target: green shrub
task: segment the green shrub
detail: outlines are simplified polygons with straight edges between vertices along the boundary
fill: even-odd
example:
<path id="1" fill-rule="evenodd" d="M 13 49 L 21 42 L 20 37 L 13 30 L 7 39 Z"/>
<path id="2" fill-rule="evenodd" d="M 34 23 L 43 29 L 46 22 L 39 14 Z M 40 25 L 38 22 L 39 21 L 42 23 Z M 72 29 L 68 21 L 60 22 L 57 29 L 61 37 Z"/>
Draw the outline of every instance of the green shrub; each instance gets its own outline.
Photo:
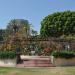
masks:
<path id="1" fill-rule="evenodd" d="M 0 59 L 7 59 L 5 58 L 9 59 L 7 58 L 12 59 L 16 57 L 16 52 L 14 51 L 0 51 Z"/>
<path id="2" fill-rule="evenodd" d="M 62 58 L 71 58 L 75 57 L 75 52 L 71 51 L 53 51 L 52 54 L 55 58 L 59 57 Z"/>

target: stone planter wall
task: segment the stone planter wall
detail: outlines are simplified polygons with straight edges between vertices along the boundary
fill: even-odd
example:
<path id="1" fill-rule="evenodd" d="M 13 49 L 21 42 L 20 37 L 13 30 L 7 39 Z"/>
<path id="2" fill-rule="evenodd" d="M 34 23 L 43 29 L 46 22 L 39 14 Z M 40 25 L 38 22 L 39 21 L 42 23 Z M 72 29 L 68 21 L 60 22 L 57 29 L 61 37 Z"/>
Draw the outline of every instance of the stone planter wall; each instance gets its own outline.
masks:
<path id="1" fill-rule="evenodd" d="M 15 67 L 16 65 L 16 59 L 0 59 L 0 66 L 5 67 Z"/>
<path id="2" fill-rule="evenodd" d="M 53 64 L 56 66 L 75 66 L 75 58 L 71 58 L 67 59 L 63 58 L 54 58 L 54 60 Z"/>

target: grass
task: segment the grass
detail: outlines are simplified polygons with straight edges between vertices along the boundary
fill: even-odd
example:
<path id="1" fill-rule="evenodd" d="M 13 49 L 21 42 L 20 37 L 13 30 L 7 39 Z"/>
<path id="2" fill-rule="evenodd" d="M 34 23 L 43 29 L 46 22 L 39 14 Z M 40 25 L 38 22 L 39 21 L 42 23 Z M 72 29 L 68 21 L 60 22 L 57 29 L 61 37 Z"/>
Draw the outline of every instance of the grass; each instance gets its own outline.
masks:
<path id="1" fill-rule="evenodd" d="M 4 67 L 0 68 L 0 75 L 75 75 L 75 67 L 58 67 L 44 68 L 2 68 Z"/>

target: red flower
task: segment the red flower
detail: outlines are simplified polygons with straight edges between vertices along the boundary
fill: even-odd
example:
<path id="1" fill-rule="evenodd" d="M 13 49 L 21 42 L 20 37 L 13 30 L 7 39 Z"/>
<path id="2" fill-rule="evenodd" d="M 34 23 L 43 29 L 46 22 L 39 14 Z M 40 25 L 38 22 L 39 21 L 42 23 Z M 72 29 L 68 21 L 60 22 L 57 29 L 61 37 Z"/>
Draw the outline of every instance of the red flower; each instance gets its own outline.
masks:
<path id="1" fill-rule="evenodd" d="M 50 48 L 44 48 L 44 52 L 49 52 L 50 50 Z"/>

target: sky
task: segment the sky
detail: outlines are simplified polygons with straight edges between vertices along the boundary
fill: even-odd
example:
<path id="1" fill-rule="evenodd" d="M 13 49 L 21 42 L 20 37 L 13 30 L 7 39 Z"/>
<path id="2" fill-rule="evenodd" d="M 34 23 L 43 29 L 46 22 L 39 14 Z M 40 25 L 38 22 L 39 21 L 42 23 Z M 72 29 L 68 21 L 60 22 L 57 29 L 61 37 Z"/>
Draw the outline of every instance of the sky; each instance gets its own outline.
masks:
<path id="1" fill-rule="evenodd" d="M 32 27 L 39 32 L 40 30 L 41 25 L 41 21 L 42 21 L 44 17 L 55 12 L 69 10 L 75 11 L 75 0 L 0 0 L 0 29 L 2 29 L 6 28 L 7 25 L 11 19 L 23 19 L 28 20 L 31 25 L 32 23 Z"/>

